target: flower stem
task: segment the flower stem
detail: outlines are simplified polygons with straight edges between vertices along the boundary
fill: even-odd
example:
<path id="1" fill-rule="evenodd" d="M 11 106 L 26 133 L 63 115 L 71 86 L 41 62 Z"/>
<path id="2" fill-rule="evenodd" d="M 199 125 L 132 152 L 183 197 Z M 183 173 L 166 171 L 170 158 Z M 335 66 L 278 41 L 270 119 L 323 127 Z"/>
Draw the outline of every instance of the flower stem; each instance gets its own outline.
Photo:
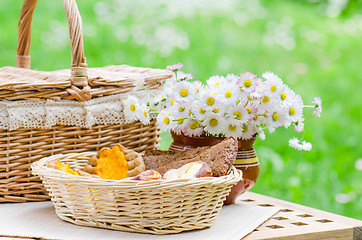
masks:
<path id="1" fill-rule="evenodd" d="M 156 95 L 155 95 L 148 90 L 144 85 L 143 87 L 151 96 L 156 97 Z"/>

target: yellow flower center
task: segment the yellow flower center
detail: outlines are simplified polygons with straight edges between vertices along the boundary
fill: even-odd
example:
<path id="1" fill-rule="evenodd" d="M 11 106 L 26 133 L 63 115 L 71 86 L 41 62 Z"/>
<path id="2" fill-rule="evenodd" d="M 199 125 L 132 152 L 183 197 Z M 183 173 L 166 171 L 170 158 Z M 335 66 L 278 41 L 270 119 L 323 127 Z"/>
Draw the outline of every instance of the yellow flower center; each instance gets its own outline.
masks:
<path id="1" fill-rule="evenodd" d="M 225 91 L 225 96 L 226 98 L 230 98 L 232 96 L 232 92 L 231 91 L 227 91 L 226 93 Z"/>
<path id="2" fill-rule="evenodd" d="M 196 92 L 199 93 L 199 89 L 197 88 L 195 88 Z"/>
<path id="3" fill-rule="evenodd" d="M 213 120 L 212 118 L 209 122 L 212 127 L 214 127 L 218 125 L 218 120 L 213 118 Z"/>
<path id="4" fill-rule="evenodd" d="M 135 105 L 133 104 L 130 105 L 130 109 L 133 113 L 135 110 Z"/>
<path id="5" fill-rule="evenodd" d="M 192 114 L 192 110 L 190 109 L 189 108 L 188 115 L 190 116 Z"/>
<path id="6" fill-rule="evenodd" d="M 186 109 L 184 107 L 179 107 L 179 112 L 182 112 Z"/>
<path id="7" fill-rule="evenodd" d="M 221 84 L 219 83 L 215 83 L 215 86 L 219 86 Z"/>
<path id="8" fill-rule="evenodd" d="M 277 91 L 276 90 L 276 86 L 274 85 L 272 86 L 271 86 L 270 90 L 273 92 Z"/>
<path id="9" fill-rule="evenodd" d="M 275 121 L 279 119 L 279 115 L 277 113 L 273 113 L 272 118 L 274 121 Z"/>
<path id="10" fill-rule="evenodd" d="M 163 120 L 164 124 L 168 125 L 170 123 L 170 119 L 167 117 L 166 116 Z"/>
<path id="11" fill-rule="evenodd" d="M 244 84 L 246 87 L 250 87 L 251 85 L 251 81 L 250 80 L 246 80 L 245 79 Z"/>
<path id="12" fill-rule="evenodd" d="M 235 111 L 234 114 L 235 118 L 239 120 L 242 118 L 242 114 L 238 111 Z"/>
<path id="13" fill-rule="evenodd" d="M 192 122 L 190 125 L 191 130 L 192 129 L 196 129 L 198 125 L 197 124 L 196 122 Z"/>
<path id="14" fill-rule="evenodd" d="M 289 113 L 290 115 L 294 115 L 295 113 L 295 109 L 294 108 L 290 108 Z"/>
<path id="15" fill-rule="evenodd" d="M 286 93 L 282 93 L 281 95 L 281 99 L 284 100 L 287 98 L 287 94 Z"/>
<path id="16" fill-rule="evenodd" d="M 236 130 L 236 126 L 230 124 L 228 128 L 230 131 L 235 131 Z"/>
<path id="17" fill-rule="evenodd" d="M 171 105 L 172 107 L 175 102 L 175 100 L 173 100 L 171 101 Z"/>
<path id="18" fill-rule="evenodd" d="M 253 99 L 253 97 L 252 97 L 249 95 L 247 96 L 248 100 L 252 101 Z"/>
<path id="19" fill-rule="evenodd" d="M 203 114 L 207 111 L 202 108 L 200 108 L 199 111 L 202 115 Z"/>
<path id="20" fill-rule="evenodd" d="M 210 97 L 211 98 L 207 98 L 206 102 L 209 106 L 213 105 L 215 101 L 214 98 Z"/>
<path id="21" fill-rule="evenodd" d="M 214 109 L 212 110 L 214 113 L 218 113 L 219 112 L 219 108 Z"/>
<path id="22" fill-rule="evenodd" d="M 248 127 L 245 123 L 242 128 L 243 128 L 243 131 L 244 133 L 248 131 Z"/>
<path id="23" fill-rule="evenodd" d="M 251 113 L 251 109 L 250 108 L 246 108 L 246 109 L 249 115 Z"/>
<path id="24" fill-rule="evenodd" d="M 143 111 L 144 118 L 145 117 L 147 117 L 148 113 L 145 111 Z"/>
<path id="25" fill-rule="evenodd" d="M 261 100 L 265 103 L 268 103 L 270 99 L 269 98 L 268 96 L 263 96 L 265 97 Z"/>
<path id="26" fill-rule="evenodd" d="M 180 91 L 180 95 L 183 97 L 186 97 L 188 94 L 188 90 L 187 89 L 183 89 Z"/>
<path id="27" fill-rule="evenodd" d="M 182 118 L 178 118 L 177 122 L 180 126 L 182 124 L 184 120 Z"/>

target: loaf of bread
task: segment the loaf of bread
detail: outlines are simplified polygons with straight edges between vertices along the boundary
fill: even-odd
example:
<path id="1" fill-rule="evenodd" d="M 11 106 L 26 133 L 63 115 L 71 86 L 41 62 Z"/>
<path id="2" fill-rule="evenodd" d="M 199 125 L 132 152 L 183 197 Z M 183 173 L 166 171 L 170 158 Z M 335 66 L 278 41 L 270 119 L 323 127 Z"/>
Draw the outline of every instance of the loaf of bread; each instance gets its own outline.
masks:
<path id="1" fill-rule="evenodd" d="M 223 176 L 226 175 L 233 164 L 236 158 L 237 152 L 237 140 L 233 137 L 226 138 L 220 143 L 210 147 L 203 147 L 182 151 L 161 151 L 159 150 L 147 151 L 143 157 L 144 162 L 147 169 L 153 169 L 164 175 L 168 170 L 172 169 L 176 169 L 188 163 L 201 161 L 207 163 L 210 167 L 212 171 L 212 175 L 215 177 Z"/>

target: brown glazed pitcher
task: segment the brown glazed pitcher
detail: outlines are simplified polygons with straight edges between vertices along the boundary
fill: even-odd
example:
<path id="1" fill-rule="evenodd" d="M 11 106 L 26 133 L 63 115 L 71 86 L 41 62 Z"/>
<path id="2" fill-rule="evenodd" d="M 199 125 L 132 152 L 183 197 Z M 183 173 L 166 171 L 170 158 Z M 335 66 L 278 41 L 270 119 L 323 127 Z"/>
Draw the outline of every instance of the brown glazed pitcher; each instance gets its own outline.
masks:
<path id="1" fill-rule="evenodd" d="M 259 163 L 257 155 L 253 147 L 256 137 L 254 137 L 248 140 L 238 140 L 238 151 L 236 159 L 234 163 L 235 168 L 240 169 L 243 173 L 243 178 L 240 182 L 233 186 L 230 193 L 227 197 L 224 203 L 227 205 L 235 203 L 235 199 L 240 195 L 253 187 L 259 175 Z M 169 150 L 177 150 L 181 151 L 194 148 L 205 146 L 211 146 L 219 143 L 225 138 L 219 137 L 206 136 L 194 137 L 186 136 L 182 134 L 178 135 L 172 132 L 171 133 L 173 140 Z"/>

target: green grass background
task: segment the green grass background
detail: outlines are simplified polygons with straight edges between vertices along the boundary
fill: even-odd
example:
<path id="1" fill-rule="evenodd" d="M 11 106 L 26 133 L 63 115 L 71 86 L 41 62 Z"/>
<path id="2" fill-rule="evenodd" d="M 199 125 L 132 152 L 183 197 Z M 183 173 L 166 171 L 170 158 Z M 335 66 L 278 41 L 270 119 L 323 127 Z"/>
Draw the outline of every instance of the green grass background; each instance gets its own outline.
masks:
<path id="1" fill-rule="evenodd" d="M 288 140 L 293 136 L 299 136 L 291 129 L 277 129 L 275 133 L 268 134 L 265 141 L 257 140 L 255 147 L 260 160 L 261 174 L 252 191 L 355 218 L 362 219 L 362 171 L 355 167 L 356 161 L 362 158 L 361 124 L 362 112 L 362 75 L 361 70 L 362 40 L 362 3 L 355 1 L 352 7 L 337 17 L 330 17 L 325 15 L 326 2 L 264 0 L 256 7 L 245 6 L 245 1 L 231 1 L 239 7 L 221 8 L 208 6 L 193 7 L 189 5 L 182 6 L 179 1 L 173 1 L 174 7 L 160 1 L 115 1 L 78 0 L 78 4 L 83 18 L 85 49 L 88 65 L 94 67 L 117 64 L 163 68 L 170 64 L 180 62 L 184 63 L 184 71 L 192 73 L 196 79 L 205 81 L 210 75 L 251 71 L 259 75 L 268 70 L 275 72 L 296 92 L 301 95 L 305 103 L 311 103 L 315 95 L 323 98 L 323 110 L 321 119 L 313 117 L 310 110 L 305 109 L 305 139 L 314 145 L 311 152 L 300 152 L 288 147 Z M 34 19 L 31 52 L 33 69 L 50 70 L 68 68 L 70 64 L 69 48 L 65 15 L 60 1 L 49 1 L 39 0 Z M 22 1 L 0 0 L 0 66 L 14 65 L 17 36 L 17 23 Z M 163 133 L 161 148 L 167 148 L 171 140 L 169 134 Z M 342 193 L 348 196 L 346 203 L 337 202 L 335 197 Z M 163 31 L 159 26 L 164 26 L 169 30 Z M 283 44 L 283 39 L 289 39 L 289 42 Z"/>

